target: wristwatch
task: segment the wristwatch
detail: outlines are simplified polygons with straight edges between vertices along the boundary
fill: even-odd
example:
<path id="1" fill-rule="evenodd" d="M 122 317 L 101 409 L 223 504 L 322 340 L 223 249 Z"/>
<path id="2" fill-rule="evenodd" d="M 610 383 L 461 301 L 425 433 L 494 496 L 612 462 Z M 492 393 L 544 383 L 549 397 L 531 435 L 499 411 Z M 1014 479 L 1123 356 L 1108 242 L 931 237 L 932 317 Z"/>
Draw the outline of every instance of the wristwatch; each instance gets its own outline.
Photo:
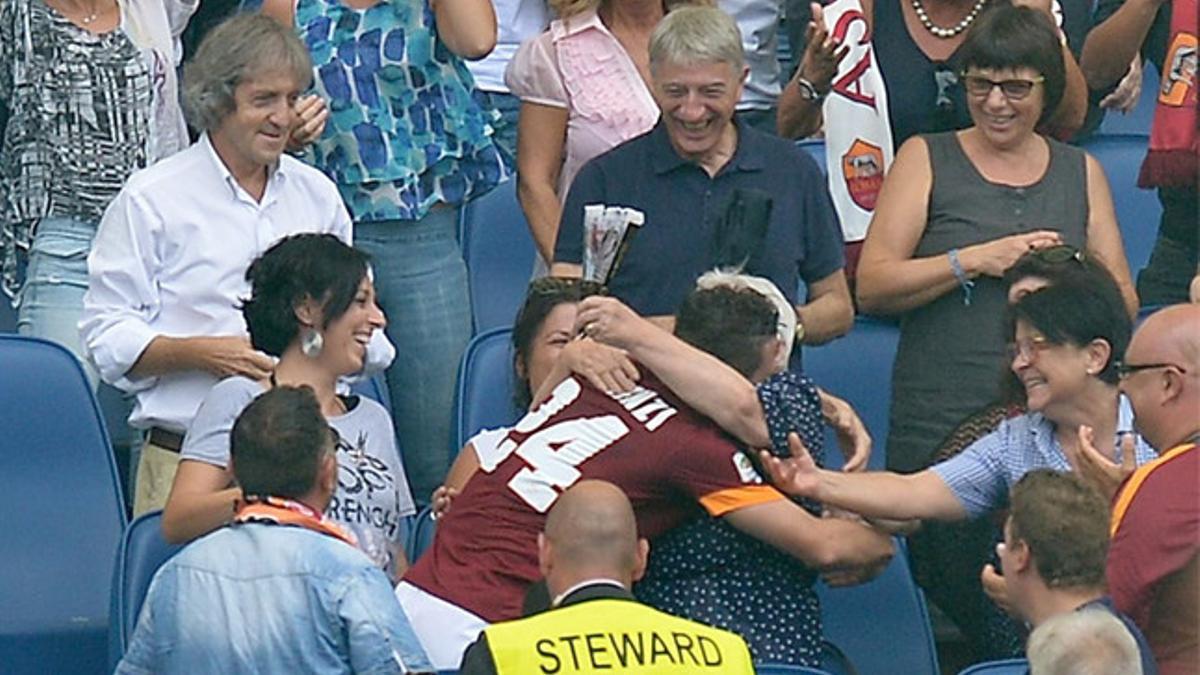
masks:
<path id="1" fill-rule="evenodd" d="M 801 76 L 794 78 L 801 97 L 803 99 L 820 103 L 823 101 L 827 94 L 819 93 L 811 81 Z"/>

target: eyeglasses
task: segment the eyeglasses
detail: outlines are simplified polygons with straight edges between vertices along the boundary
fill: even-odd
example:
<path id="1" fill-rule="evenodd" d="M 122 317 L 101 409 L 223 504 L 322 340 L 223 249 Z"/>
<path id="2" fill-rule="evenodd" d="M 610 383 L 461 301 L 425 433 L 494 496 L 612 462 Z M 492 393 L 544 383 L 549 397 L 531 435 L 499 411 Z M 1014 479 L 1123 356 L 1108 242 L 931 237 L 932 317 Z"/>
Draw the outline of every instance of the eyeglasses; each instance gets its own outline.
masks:
<path id="1" fill-rule="evenodd" d="M 973 97 L 981 99 L 986 98 L 995 87 L 999 87 L 1003 95 L 1010 101 L 1018 101 L 1027 97 L 1031 92 L 1036 84 L 1044 82 L 1045 77 L 1041 76 L 1031 79 L 1012 79 L 997 81 L 978 75 L 968 74 L 964 72 L 961 76 L 961 80 L 967 93 Z"/>
<path id="2" fill-rule="evenodd" d="M 1035 249 L 1029 252 L 1027 255 L 1040 261 L 1047 264 L 1056 265 L 1065 263 L 1072 261 L 1082 264 L 1085 259 L 1084 252 L 1069 245 L 1057 245 L 1049 247 Z"/>
<path id="3" fill-rule="evenodd" d="M 1131 364 L 1120 360 L 1116 365 L 1116 371 L 1119 379 L 1123 380 L 1135 373 L 1146 370 L 1168 368 L 1177 370 L 1182 374 L 1186 374 L 1187 370 L 1180 366 L 1170 363 Z"/>
<path id="4" fill-rule="evenodd" d="M 1012 341 L 1007 346 L 1007 353 L 1010 361 L 1015 361 L 1018 355 L 1022 357 L 1027 361 L 1034 361 L 1041 352 L 1056 345 L 1048 339 L 1042 336 L 1035 336 Z"/>

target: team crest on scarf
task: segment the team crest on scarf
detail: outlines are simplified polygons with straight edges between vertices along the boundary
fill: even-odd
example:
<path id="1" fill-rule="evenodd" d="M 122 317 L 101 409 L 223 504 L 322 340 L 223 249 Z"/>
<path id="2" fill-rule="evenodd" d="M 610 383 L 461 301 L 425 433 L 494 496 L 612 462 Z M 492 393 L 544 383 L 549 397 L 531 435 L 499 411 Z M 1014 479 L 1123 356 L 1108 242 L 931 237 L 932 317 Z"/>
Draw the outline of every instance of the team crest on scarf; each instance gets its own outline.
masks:
<path id="1" fill-rule="evenodd" d="M 873 211 L 884 178 L 885 163 L 883 150 L 878 146 L 859 138 L 854 141 L 849 149 L 841 158 L 842 173 L 850 197 L 857 206 L 868 211 Z"/>
<path id="2" fill-rule="evenodd" d="M 1197 102 L 1197 91 L 1195 85 L 1197 66 L 1197 35 L 1182 32 L 1176 35 L 1168 51 L 1164 66 L 1166 73 L 1161 82 L 1160 101 L 1169 106 L 1180 107 L 1186 105 L 1196 106 Z"/>

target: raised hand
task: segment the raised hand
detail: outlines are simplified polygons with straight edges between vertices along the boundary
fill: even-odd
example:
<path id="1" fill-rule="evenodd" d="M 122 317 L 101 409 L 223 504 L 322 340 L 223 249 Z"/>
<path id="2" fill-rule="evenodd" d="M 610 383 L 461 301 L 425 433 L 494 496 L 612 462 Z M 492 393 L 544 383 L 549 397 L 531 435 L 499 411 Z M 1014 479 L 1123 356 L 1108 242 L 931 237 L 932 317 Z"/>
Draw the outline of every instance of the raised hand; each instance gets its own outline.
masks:
<path id="1" fill-rule="evenodd" d="M 1078 444 L 1064 444 L 1063 449 L 1067 459 L 1073 470 L 1109 499 L 1114 497 L 1121 483 L 1136 469 L 1135 438 L 1133 433 L 1122 434 L 1116 449 L 1120 456 L 1120 463 L 1108 457 L 1094 446 L 1094 430 L 1090 426 L 1080 425 L 1077 434 Z"/>
<path id="2" fill-rule="evenodd" d="M 288 144 L 288 149 L 292 151 L 300 151 L 320 137 L 325 127 L 329 113 L 324 99 L 317 95 L 311 94 L 300 98 L 295 102 L 295 111 L 297 119 L 296 125 L 293 129 Z"/>
<path id="3" fill-rule="evenodd" d="M 835 431 L 839 445 L 845 460 L 842 470 L 846 472 L 860 471 L 866 468 L 872 450 L 872 439 L 861 419 L 847 401 L 819 389 L 822 414 L 826 423 Z"/>
<path id="4" fill-rule="evenodd" d="M 824 22 L 822 6 L 814 1 L 811 5 L 812 17 L 806 29 L 806 48 L 795 76 L 807 79 L 820 94 L 826 94 L 830 90 L 839 65 L 849 51 L 849 46 L 839 46 L 829 34 Z"/>
<path id="5" fill-rule="evenodd" d="M 989 563 L 982 568 L 980 577 L 983 590 L 988 597 L 1001 609 L 1007 614 L 1015 616 L 1014 611 L 1009 600 L 1005 578 L 995 570 L 993 565 Z"/>
<path id="6" fill-rule="evenodd" d="M 564 347 L 559 357 L 571 372 L 587 379 L 595 387 L 611 394 L 631 391 L 635 387 L 640 375 L 637 368 L 624 350 L 599 343 L 589 338 L 572 341 Z"/>
<path id="7" fill-rule="evenodd" d="M 627 347 L 640 331 L 649 329 L 660 330 L 616 298 L 597 296 L 591 296 L 582 300 L 578 307 L 576 322 L 576 330 L 598 342 L 617 347 Z"/>
<path id="8" fill-rule="evenodd" d="M 787 438 L 791 457 L 784 459 L 779 458 L 766 451 L 760 451 L 760 458 L 772 484 L 779 489 L 793 496 L 815 498 L 819 489 L 820 469 L 796 433 L 792 431 Z"/>

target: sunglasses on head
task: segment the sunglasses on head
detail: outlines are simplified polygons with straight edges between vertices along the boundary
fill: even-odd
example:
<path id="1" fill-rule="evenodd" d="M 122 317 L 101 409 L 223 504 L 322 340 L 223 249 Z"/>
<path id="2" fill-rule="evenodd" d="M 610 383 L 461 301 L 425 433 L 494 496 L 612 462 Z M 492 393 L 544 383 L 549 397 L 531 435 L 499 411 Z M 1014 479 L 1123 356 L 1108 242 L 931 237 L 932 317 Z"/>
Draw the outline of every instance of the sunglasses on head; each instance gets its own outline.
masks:
<path id="1" fill-rule="evenodd" d="M 1062 264 L 1072 261 L 1082 264 L 1086 258 L 1082 250 L 1068 245 L 1057 245 L 1048 247 L 1035 249 L 1031 250 L 1027 255 L 1041 262 L 1054 265 Z"/>
<path id="2" fill-rule="evenodd" d="M 553 277 L 548 276 L 539 278 L 532 281 L 529 286 L 528 292 L 529 296 L 546 296 L 571 295 L 580 299 L 594 295 L 607 295 L 607 290 L 603 285 L 593 281 L 588 281 L 577 278 Z"/>
<path id="3" fill-rule="evenodd" d="M 1011 101 L 1018 101 L 1027 97 L 1036 85 L 1045 81 L 1045 77 L 1040 75 L 1032 79 L 1017 78 L 1002 80 L 993 80 L 980 75 L 964 72 L 959 76 L 967 94 L 976 98 L 986 98 L 994 88 L 999 87 L 1004 97 Z"/>

